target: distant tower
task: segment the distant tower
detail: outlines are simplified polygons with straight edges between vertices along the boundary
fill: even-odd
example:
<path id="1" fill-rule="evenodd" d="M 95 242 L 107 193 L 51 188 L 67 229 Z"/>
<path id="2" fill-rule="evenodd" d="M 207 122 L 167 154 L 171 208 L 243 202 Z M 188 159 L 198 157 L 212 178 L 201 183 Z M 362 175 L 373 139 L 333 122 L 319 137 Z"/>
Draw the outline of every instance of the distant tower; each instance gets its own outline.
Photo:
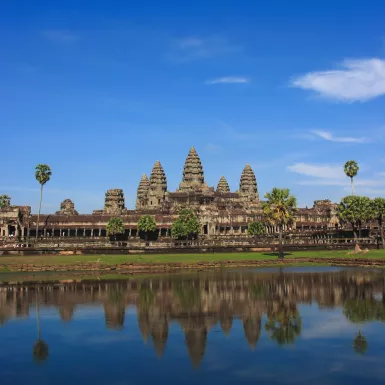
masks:
<path id="1" fill-rule="evenodd" d="M 122 189 L 111 189 L 106 192 L 105 197 L 104 213 L 106 214 L 117 215 L 121 215 L 125 207 L 124 194 Z"/>
<path id="2" fill-rule="evenodd" d="M 204 174 L 202 164 L 200 159 L 194 147 L 191 147 L 185 162 L 183 173 L 183 178 L 181 184 L 180 182 L 179 191 L 187 191 L 207 189 L 208 188 L 204 181 Z"/>
<path id="3" fill-rule="evenodd" d="M 143 175 L 140 181 L 137 191 L 137 195 L 136 208 L 139 209 L 144 206 L 146 205 L 147 197 L 149 190 L 150 186 L 150 182 L 146 174 L 143 174 Z"/>
<path id="4" fill-rule="evenodd" d="M 75 209 L 75 206 L 72 200 L 70 199 L 66 199 L 61 203 L 60 208 L 60 210 L 56 212 L 56 215 L 64 215 L 69 216 L 74 215 L 78 215 L 78 213 Z"/>
<path id="5" fill-rule="evenodd" d="M 150 178 L 150 184 L 148 193 L 147 200 L 148 207 L 153 208 L 161 207 L 165 199 L 166 194 L 167 190 L 167 181 L 165 173 L 161 164 L 158 160 L 154 166 L 151 173 Z"/>
<path id="6" fill-rule="evenodd" d="M 226 193 L 230 192 L 230 188 L 228 183 L 225 177 L 223 176 L 222 176 L 219 181 L 216 192 L 217 191 L 219 193 Z"/>
<path id="7" fill-rule="evenodd" d="M 241 176 L 240 184 L 240 188 L 238 192 L 245 202 L 254 203 L 259 203 L 259 198 L 256 177 L 251 167 L 248 163 L 244 169 Z"/>

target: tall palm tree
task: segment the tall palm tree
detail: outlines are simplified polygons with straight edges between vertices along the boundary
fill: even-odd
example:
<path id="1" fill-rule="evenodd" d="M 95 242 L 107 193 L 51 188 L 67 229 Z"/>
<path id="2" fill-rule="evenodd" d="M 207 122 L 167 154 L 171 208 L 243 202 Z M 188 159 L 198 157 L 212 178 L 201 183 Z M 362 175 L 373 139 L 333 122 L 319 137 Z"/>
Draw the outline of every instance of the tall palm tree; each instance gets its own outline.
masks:
<path id="1" fill-rule="evenodd" d="M 48 357 L 49 352 L 47 343 L 41 339 L 40 318 L 40 314 L 39 301 L 37 289 L 36 287 L 36 302 L 37 324 L 37 331 L 38 337 L 33 347 L 33 357 L 35 362 L 39 363 L 45 361 Z"/>
<path id="2" fill-rule="evenodd" d="M 35 176 L 36 180 L 40 183 L 40 198 L 38 215 L 37 219 L 36 236 L 36 242 L 38 238 L 39 224 L 40 216 L 42 200 L 43 190 L 43 186 L 49 181 L 52 174 L 51 168 L 48 165 L 44 164 L 38 164 L 35 169 Z"/>
<path id="3" fill-rule="evenodd" d="M 357 174 L 359 170 L 359 167 L 356 161 L 352 160 L 348 161 L 347 161 L 344 166 L 344 170 L 345 174 L 349 177 L 351 181 L 352 195 L 354 195 L 354 186 L 353 179 Z"/>
<path id="4" fill-rule="evenodd" d="M 272 191 L 265 194 L 266 201 L 262 203 L 263 210 L 268 222 L 279 228 L 279 258 L 282 259 L 284 258 L 283 247 L 283 228 L 285 225 L 289 225 L 293 223 L 297 205 L 295 196 L 291 195 L 289 189 L 272 188 Z"/>

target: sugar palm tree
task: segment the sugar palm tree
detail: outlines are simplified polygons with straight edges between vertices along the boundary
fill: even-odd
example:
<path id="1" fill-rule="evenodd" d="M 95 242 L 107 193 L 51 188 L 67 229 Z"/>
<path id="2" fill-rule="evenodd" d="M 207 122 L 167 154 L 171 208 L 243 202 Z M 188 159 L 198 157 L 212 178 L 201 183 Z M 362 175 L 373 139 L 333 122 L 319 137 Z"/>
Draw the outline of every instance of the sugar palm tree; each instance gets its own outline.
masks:
<path id="1" fill-rule="evenodd" d="M 266 201 L 262 205 L 264 213 L 269 223 L 273 224 L 274 226 L 278 226 L 279 230 L 279 257 L 280 259 L 284 258 L 283 247 L 283 229 L 285 225 L 289 225 L 294 222 L 294 218 L 296 211 L 296 198 L 292 195 L 290 193 L 289 189 L 272 188 L 272 191 L 265 194 Z"/>
<path id="2" fill-rule="evenodd" d="M 35 177 L 38 182 L 39 182 L 40 186 L 40 198 L 38 215 L 37 219 L 36 236 L 36 242 L 38 238 L 39 224 L 40 216 L 42 200 L 43 190 L 44 185 L 49 181 L 52 174 L 52 172 L 49 166 L 45 164 L 38 164 L 35 169 Z"/>
<path id="3" fill-rule="evenodd" d="M 349 177 L 351 181 L 352 195 L 354 195 L 354 186 L 353 179 L 357 174 L 359 170 L 359 167 L 356 161 L 352 160 L 348 161 L 347 161 L 344 166 L 344 170 L 345 174 Z"/>
<path id="4" fill-rule="evenodd" d="M 41 339 L 40 318 L 40 310 L 37 289 L 36 290 L 36 303 L 37 325 L 37 331 L 38 337 L 33 347 L 33 357 L 35 362 L 39 363 L 44 361 L 48 358 L 49 352 L 47 343 Z"/>

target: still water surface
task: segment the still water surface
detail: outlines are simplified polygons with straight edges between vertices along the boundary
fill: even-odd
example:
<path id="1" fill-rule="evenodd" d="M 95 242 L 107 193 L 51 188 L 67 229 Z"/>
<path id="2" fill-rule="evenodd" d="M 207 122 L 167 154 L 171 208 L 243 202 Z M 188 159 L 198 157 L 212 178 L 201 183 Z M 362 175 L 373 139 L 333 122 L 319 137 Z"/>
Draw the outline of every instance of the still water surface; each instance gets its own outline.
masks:
<path id="1" fill-rule="evenodd" d="M 385 378 L 385 271 L 354 269 L 308 269 L 274 269 L 162 276 L 149 278 L 130 278 L 111 281 L 98 276 L 88 281 L 83 280 L 14 284 L 0 283 L 0 381 L 1 385 L 16 384 L 91 384 L 95 385 L 148 384 L 309 384 L 384 384 Z"/>

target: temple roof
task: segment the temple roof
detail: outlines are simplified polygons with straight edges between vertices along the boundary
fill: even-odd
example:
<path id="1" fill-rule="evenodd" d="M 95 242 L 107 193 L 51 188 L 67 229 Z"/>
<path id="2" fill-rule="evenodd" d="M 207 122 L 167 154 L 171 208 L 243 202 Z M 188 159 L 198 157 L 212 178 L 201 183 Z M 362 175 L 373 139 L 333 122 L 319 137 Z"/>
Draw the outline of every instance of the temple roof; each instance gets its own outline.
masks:
<path id="1" fill-rule="evenodd" d="M 144 199 L 146 196 L 150 187 L 150 182 L 146 174 L 143 174 L 138 187 L 137 192 L 137 199 Z"/>
<path id="2" fill-rule="evenodd" d="M 219 181 L 216 192 L 217 191 L 219 193 L 226 193 L 230 192 L 230 188 L 228 183 L 225 177 L 223 176 L 222 176 Z"/>
<path id="3" fill-rule="evenodd" d="M 152 170 L 150 178 L 150 188 L 154 190 L 158 190 L 159 189 L 165 191 L 167 191 L 167 181 L 165 173 L 160 161 L 156 161 L 156 162 Z"/>

